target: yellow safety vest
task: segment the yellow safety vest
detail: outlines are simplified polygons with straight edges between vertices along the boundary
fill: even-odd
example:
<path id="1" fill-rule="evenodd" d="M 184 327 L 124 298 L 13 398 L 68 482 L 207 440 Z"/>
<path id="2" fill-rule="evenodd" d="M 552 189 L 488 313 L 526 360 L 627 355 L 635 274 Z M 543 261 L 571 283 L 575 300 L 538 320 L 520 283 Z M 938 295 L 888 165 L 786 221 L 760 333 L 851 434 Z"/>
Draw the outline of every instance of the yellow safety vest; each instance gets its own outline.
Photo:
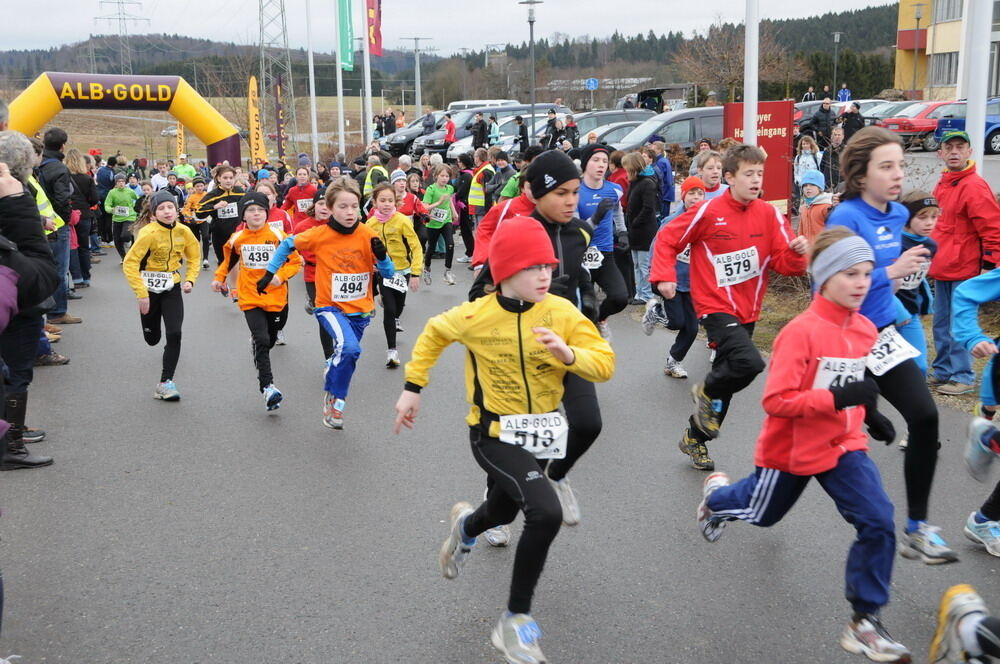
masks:
<path id="1" fill-rule="evenodd" d="M 485 181 L 491 177 L 495 171 L 491 164 L 487 161 L 479 170 L 474 173 L 469 192 L 468 201 L 469 205 L 479 208 L 484 208 L 486 205 L 486 201 L 484 185 L 479 182 L 479 175 L 486 171 L 490 173 L 483 175 L 482 180 Z"/>
<path id="2" fill-rule="evenodd" d="M 49 233 L 54 233 L 60 228 L 65 225 L 65 221 L 56 213 L 49 200 L 42 186 L 33 175 L 29 175 L 28 182 L 35 190 L 35 195 L 36 205 L 40 215 L 43 219 L 50 218 L 54 220 L 55 224 L 55 229 Z"/>
<path id="3" fill-rule="evenodd" d="M 369 168 L 366 174 L 363 192 L 364 196 L 366 197 L 370 196 L 371 192 L 373 191 L 372 178 L 373 173 L 377 170 L 381 172 L 387 182 L 389 178 L 389 175 L 385 168 L 381 166 L 374 166 Z"/>

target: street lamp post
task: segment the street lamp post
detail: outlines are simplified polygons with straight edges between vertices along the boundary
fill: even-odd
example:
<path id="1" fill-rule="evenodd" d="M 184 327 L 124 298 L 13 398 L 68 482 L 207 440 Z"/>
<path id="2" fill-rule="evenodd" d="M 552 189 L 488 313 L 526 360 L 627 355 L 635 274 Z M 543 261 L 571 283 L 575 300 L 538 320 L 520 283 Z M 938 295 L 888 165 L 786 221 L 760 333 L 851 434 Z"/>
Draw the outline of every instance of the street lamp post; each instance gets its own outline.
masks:
<path id="1" fill-rule="evenodd" d="M 838 49 L 841 35 L 845 33 L 841 32 L 833 32 L 834 40 L 834 55 L 833 84 L 831 87 L 831 94 L 835 102 L 836 99 L 836 93 L 837 87 Z"/>
<path id="2" fill-rule="evenodd" d="M 919 30 L 920 21 L 922 17 L 924 3 L 915 3 L 914 8 L 915 13 L 916 29 L 914 34 L 913 59 L 913 81 L 912 90 L 913 98 L 916 99 L 918 64 Z"/>
<path id="3" fill-rule="evenodd" d="M 530 77 L 530 109 L 531 117 L 534 118 L 535 112 L 535 90 L 536 86 L 535 79 L 535 62 L 534 35 L 535 10 L 533 5 L 542 4 L 543 0 L 519 0 L 519 4 L 528 5 L 529 41 Z"/>

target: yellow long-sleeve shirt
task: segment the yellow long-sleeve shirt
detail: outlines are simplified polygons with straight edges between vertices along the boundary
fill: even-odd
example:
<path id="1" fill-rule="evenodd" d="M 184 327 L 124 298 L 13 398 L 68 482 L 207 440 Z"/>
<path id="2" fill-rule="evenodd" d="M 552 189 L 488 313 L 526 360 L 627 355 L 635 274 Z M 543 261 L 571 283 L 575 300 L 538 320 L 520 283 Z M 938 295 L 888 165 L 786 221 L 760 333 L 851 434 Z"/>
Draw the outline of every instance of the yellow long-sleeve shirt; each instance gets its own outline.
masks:
<path id="1" fill-rule="evenodd" d="M 420 241 L 415 232 L 412 220 L 408 217 L 398 212 L 384 223 L 373 217 L 367 220 L 366 225 L 378 234 L 393 261 L 396 270 L 400 272 L 408 272 L 413 276 L 421 276 L 424 256 Z"/>
<path id="2" fill-rule="evenodd" d="M 154 220 L 141 229 L 124 260 L 123 271 L 137 298 L 145 298 L 149 296 L 146 284 L 140 273 L 146 271 L 172 273 L 175 286 L 182 281 L 179 273 L 182 260 L 185 264 L 185 274 L 183 280 L 195 283 L 200 273 L 201 261 L 200 244 L 191 231 L 181 223 L 175 222 L 170 228 Z"/>
<path id="3" fill-rule="evenodd" d="M 549 295 L 539 303 L 525 304 L 495 294 L 464 303 L 430 319 L 415 344 L 411 361 L 406 364 L 405 371 L 408 389 L 418 390 L 428 384 L 430 369 L 447 346 L 457 341 L 467 347 L 465 370 L 466 394 L 471 408 L 466 420 L 470 426 L 478 426 L 492 437 L 499 437 L 498 416 L 553 412 L 563 398 L 563 378 L 569 371 L 589 381 L 604 382 L 613 376 L 615 365 L 615 355 L 608 342 L 601 337 L 593 323 L 565 298 Z M 559 335 L 575 353 L 575 363 L 567 366 L 553 356 L 545 346 L 537 341 L 533 327 L 545 327 Z"/>

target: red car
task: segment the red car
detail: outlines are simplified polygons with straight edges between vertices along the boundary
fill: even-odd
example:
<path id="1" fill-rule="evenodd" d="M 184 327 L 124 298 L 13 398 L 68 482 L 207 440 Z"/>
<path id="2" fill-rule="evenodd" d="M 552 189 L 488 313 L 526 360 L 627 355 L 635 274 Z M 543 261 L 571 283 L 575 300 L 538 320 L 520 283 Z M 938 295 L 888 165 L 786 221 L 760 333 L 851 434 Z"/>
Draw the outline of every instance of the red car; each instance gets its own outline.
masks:
<path id="1" fill-rule="evenodd" d="M 881 119 L 876 124 L 897 133 L 905 143 L 915 146 L 920 146 L 927 151 L 935 151 L 938 146 L 934 136 L 938 121 L 945 107 L 955 102 L 946 101 L 915 102 L 899 111 L 891 117 Z"/>

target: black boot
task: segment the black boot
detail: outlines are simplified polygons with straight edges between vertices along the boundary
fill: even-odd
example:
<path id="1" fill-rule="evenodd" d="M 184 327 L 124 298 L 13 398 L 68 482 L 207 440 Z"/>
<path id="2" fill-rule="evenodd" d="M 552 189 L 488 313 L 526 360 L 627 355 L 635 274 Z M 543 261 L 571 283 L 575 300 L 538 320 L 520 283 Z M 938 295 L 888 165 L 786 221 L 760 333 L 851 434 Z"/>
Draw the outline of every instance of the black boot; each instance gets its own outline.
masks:
<path id="1" fill-rule="evenodd" d="M 0 441 L 3 446 L 3 453 L 0 459 L 0 471 L 37 468 L 53 464 L 53 458 L 31 454 L 22 441 L 15 441 L 7 434 Z"/>
<path id="2" fill-rule="evenodd" d="M 28 393 L 12 393 L 6 395 L 5 419 L 11 424 L 10 435 L 16 441 L 21 440 L 25 443 L 33 443 L 40 442 L 46 438 L 46 431 L 28 428 L 25 423 L 28 397 Z"/>

